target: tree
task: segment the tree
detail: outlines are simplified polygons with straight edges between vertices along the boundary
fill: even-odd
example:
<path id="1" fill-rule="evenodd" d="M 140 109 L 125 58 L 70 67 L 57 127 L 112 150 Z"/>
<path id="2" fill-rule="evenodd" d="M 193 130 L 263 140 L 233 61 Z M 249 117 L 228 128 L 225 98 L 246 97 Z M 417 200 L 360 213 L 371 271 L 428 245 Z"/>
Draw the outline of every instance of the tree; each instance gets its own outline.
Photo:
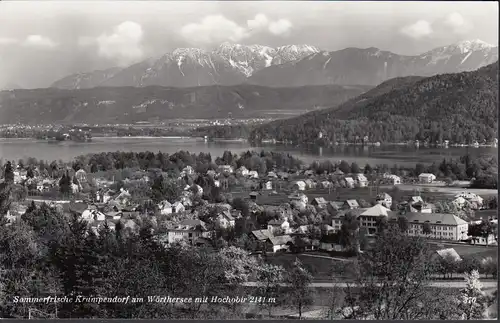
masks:
<path id="1" fill-rule="evenodd" d="M 465 277 L 466 287 L 460 291 L 460 295 L 458 300 L 459 304 L 459 310 L 462 316 L 462 319 L 468 320 L 477 319 L 483 319 L 484 315 L 483 314 L 485 310 L 486 300 L 485 294 L 482 290 L 482 285 L 479 279 L 479 273 L 476 269 L 471 272 L 466 274 Z"/>
<path id="2" fill-rule="evenodd" d="M 179 198 L 182 193 L 182 188 L 179 184 L 174 181 L 170 179 L 165 178 L 161 175 L 156 177 L 153 181 L 151 188 L 152 195 L 153 201 L 157 202 L 157 203 L 165 199 L 171 202 L 175 201 Z"/>
<path id="3" fill-rule="evenodd" d="M 432 250 L 430 250 L 426 240 L 420 237 L 412 237 L 404 235 L 396 226 L 392 226 L 380 234 L 371 250 L 360 255 L 356 261 L 346 266 L 346 274 L 354 283 L 347 283 L 345 304 L 348 308 L 351 318 L 360 319 L 372 317 L 378 320 L 402 320 L 431 319 L 439 317 L 439 303 L 440 297 L 439 292 L 429 292 L 428 287 L 429 282 L 435 270 L 433 262 L 429 260 Z"/>
<path id="4" fill-rule="evenodd" d="M 426 235 L 428 235 L 432 233 L 432 229 L 431 226 L 429 222 L 424 222 L 423 225 L 422 232 Z"/>
<path id="5" fill-rule="evenodd" d="M 4 176 L 5 182 L 9 183 L 13 183 L 14 181 L 14 174 L 12 165 L 10 161 L 7 161 L 7 162 L 4 168 Z"/>
<path id="6" fill-rule="evenodd" d="M 345 174 L 349 173 L 350 171 L 351 173 L 351 166 L 344 160 L 342 160 L 338 166 L 339 169 Z"/>
<path id="7" fill-rule="evenodd" d="M 351 165 L 350 169 L 351 173 L 361 173 L 360 167 L 356 164 L 358 163 L 353 162 Z"/>
<path id="8" fill-rule="evenodd" d="M 59 182 L 59 189 L 62 194 L 66 196 L 71 194 L 72 192 L 71 178 L 70 178 L 69 174 L 66 173 L 65 175 L 64 173 Z"/>
<path id="9" fill-rule="evenodd" d="M 409 227 L 408 219 L 406 217 L 402 216 L 400 216 L 399 218 L 398 216 L 397 222 L 398 226 L 401 231 L 401 232 L 406 233 L 408 231 Z"/>
<path id="10" fill-rule="evenodd" d="M 307 307 L 312 304 L 312 295 L 311 288 L 308 287 L 312 282 L 313 278 L 311 274 L 302 264 L 298 258 L 294 262 L 292 268 L 288 272 L 286 277 L 286 281 L 289 285 L 290 290 L 286 293 L 291 302 L 291 306 L 297 309 L 299 313 L 299 319 L 303 318 L 302 317 L 303 310 Z"/>
<path id="11" fill-rule="evenodd" d="M 259 295 L 260 295 L 266 299 L 274 298 L 275 299 L 279 299 L 282 294 L 280 285 L 284 280 L 285 274 L 286 274 L 285 270 L 282 266 L 278 265 L 269 264 L 265 263 L 259 267 L 257 274 Z M 277 302 L 266 302 L 261 304 L 268 309 L 269 318 L 271 316 L 272 308 L 280 304 Z"/>
<path id="12" fill-rule="evenodd" d="M 452 278 L 453 274 L 454 273 L 458 271 L 460 263 L 457 259 L 452 256 L 448 254 L 443 255 L 445 256 L 440 256 L 438 262 L 438 270 L 443 274 L 443 278 L 447 277 Z"/>
<path id="13" fill-rule="evenodd" d="M 366 174 L 367 175 L 372 173 L 373 172 L 373 168 L 368 164 L 366 164 L 364 168 L 364 174 Z"/>
<path id="14" fill-rule="evenodd" d="M 340 240 L 341 245 L 348 250 L 354 252 L 359 252 L 360 247 L 359 242 L 359 230 L 360 226 L 356 215 L 352 212 L 347 212 L 343 218 L 341 227 L 339 232 Z"/>
<path id="15" fill-rule="evenodd" d="M 483 271 L 486 276 L 487 279 L 489 274 L 490 275 L 494 278 L 496 278 L 497 274 L 498 268 L 497 262 L 491 257 L 487 257 L 483 259 L 482 258 L 480 265 L 480 269 Z"/>
<path id="16" fill-rule="evenodd" d="M 32 167 L 29 167 L 27 171 L 27 178 L 34 178 L 34 173 Z"/>

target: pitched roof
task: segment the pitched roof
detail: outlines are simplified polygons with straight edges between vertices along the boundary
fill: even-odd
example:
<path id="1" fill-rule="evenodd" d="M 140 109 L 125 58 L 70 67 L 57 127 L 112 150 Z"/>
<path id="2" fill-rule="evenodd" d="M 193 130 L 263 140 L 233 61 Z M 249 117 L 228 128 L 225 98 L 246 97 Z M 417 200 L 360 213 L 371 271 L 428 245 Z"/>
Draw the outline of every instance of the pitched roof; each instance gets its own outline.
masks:
<path id="1" fill-rule="evenodd" d="M 316 202 L 318 204 L 325 204 L 328 202 L 322 197 L 317 197 L 319 198 L 315 198 L 314 197 L 313 202 Z"/>
<path id="2" fill-rule="evenodd" d="M 270 221 L 269 220 L 268 225 L 281 225 L 286 222 L 288 221 L 284 220 L 278 220 L 274 219 Z"/>
<path id="3" fill-rule="evenodd" d="M 467 224 L 467 222 L 452 214 L 444 213 L 417 213 L 412 212 L 404 214 L 410 223 L 423 223 L 428 222 L 432 224 L 453 225 L 451 226 Z"/>
<path id="4" fill-rule="evenodd" d="M 367 209 L 359 215 L 364 216 L 389 216 L 389 214 L 390 210 L 383 206 L 379 204 L 376 205 Z"/>
<path id="5" fill-rule="evenodd" d="M 284 235 L 280 236 L 273 236 L 268 238 L 273 245 L 282 245 L 292 241 L 292 239 L 290 235 Z"/>
<path id="6" fill-rule="evenodd" d="M 384 192 L 382 193 L 378 195 L 377 194 L 377 199 L 391 199 L 392 201 L 392 198 L 388 193 Z"/>
<path id="7" fill-rule="evenodd" d="M 261 241 L 266 240 L 273 235 L 267 230 L 255 230 L 251 232 L 257 239 Z"/>
<path id="8" fill-rule="evenodd" d="M 456 261 L 458 261 L 462 260 L 460 256 L 454 248 L 445 248 L 447 249 L 436 250 L 437 254 L 443 258 L 450 257 Z"/>
<path id="9" fill-rule="evenodd" d="M 359 205 L 357 201 L 353 199 L 348 199 L 350 200 L 346 200 L 345 203 L 346 203 L 350 206 L 352 207 L 356 206 L 360 206 Z"/>

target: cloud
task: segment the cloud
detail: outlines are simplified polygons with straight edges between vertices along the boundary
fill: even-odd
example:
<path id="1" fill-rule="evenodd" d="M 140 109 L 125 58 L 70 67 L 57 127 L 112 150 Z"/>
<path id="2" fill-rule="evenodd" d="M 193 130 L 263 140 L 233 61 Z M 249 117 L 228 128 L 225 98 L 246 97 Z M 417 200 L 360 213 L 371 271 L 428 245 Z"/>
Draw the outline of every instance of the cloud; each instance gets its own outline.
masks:
<path id="1" fill-rule="evenodd" d="M 270 21 L 269 20 L 264 14 L 257 14 L 254 19 L 249 20 L 247 21 L 247 25 L 249 30 L 260 30 L 267 27 L 268 26 Z"/>
<path id="2" fill-rule="evenodd" d="M 454 12 L 448 15 L 447 15 L 443 23 L 446 27 L 450 28 L 453 32 L 457 33 L 461 33 L 469 31 L 472 27 L 471 23 L 465 20 L 461 14 L 457 12 Z"/>
<path id="3" fill-rule="evenodd" d="M 419 39 L 430 35 L 434 32 L 431 25 L 428 21 L 424 20 L 420 20 L 412 24 L 404 27 L 399 31 L 403 34 L 412 38 Z"/>
<path id="4" fill-rule="evenodd" d="M 137 23 L 130 21 L 126 21 L 116 26 L 115 26 L 111 34 L 104 33 L 96 38 L 88 37 L 87 36 L 79 38 L 78 43 L 79 46 L 88 46 L 93 45 L 97 46 L 99 56 L 116 60 L 117 64 L 122 65 L 126 65 L 139 60 L 145 55 L 142 46 L 142 42 L 144 34 L 143 31 L 142 26 Z"/>
<path id="5" fill-rule="evenodd" d="M 18 40 L 13 38 L 6 38 L 0 37 L 0 46 L 5 45 L 9 45 L 18 43 Z"/>
<path id="6" fill-rule="evenodd" d="M 30 35 L 24 40 L 23 44 L 24 46 L 33 47 L 41 49 L 52 49 L 58 46 L 58 44 L 54 42 L 54 41 L 47 37 L 39 35 Z"/>
<path id="7" fill-rule="evenodd" d="M 284 19 L 280 19 L 280 20 L 273 22 L 269 25 L 269 30 L 272 34 L 277 35 L 288 35 L 292 27 L 292 23 L 288 20 Z"/>
<path id="8" fill-rule="evenodd" d="M 289 20 L 283 19 L 272 21 L 265 15 L 260 13 L 256 15 L 253 19 L 247 20 L 247 26 L 242 26 L 235 22 L 226 18 L 222 15 L 213 15 L 207 16 L 198 23 L 191 23 L 182 27 L 180 32 L 183 37 L 193 43 L 198 43 L 209 44 L 218 43 L 226 41 L 238 42 L 255 34 L 265 30 L 277 36 L 287 35 L 293 24 Z"/>
<path id="9" fill-rule="evenodd" d="M 236 42 L 241 40 L 249 36 L 247 29 L 240 26 L 235 22 L 226 18 L 221 15 L 210 15 L 212 16 L 207 16 L 199 23 L 192 23 L 184 26 L 181 30 L 181 35 L 188 40 L 195 43 L 206 43 L 204 44 L 222 42 L 228 40 Z"/>

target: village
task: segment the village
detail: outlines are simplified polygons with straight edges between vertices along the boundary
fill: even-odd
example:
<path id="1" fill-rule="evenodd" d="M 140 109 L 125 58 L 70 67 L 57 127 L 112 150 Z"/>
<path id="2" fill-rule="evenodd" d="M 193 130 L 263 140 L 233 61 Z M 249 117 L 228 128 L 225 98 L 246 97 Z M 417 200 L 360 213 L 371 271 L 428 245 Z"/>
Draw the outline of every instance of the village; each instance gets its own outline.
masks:
<path id="1" fill-rule="evenodd" d="M 376 234 L 384 223 L 397 222 L 408 235 L 455 243 L 491 246 L 497 245 L 497 223 L 496 206 L 464 188 L 460 193 L 449 196 L 442 195 L 438 201 L 427 187 L 439 181 L 434 174 L 422 173 L 416 179 L 387 173 L 381 174 L 345 173 L 338 169 L 320 174 L 306 167 L 293 171 L 274 170 L 261 173 L 242 166 L 236 169 L 232 166 L 222 164 L 215 170 L 208 170 L 203 174 L 199 174 L 189 165 L 183 168 L 176 178 L 167 180 L 178 187 L 179 192 L 174 200 L 163 199 L 154 201 L 144 192 L 151 188 L 152 180 L 146 171 L 137 171 L 128 178 L 122 178 L 118 187 L 114 178 L 110 180 L 87 172 L 82 168 L 75 171 L 69 167 L 61 178 L 51 178 L 42 174 L 36 167 L 32 169 L 17 164 L 14 168 L 14 184 L 30 188 L 28 196 L 12 204 L 6 216 L 11 222 L 23 215 L 31 204 L 45 204 L 67 214 L 77 214 L 97 233 L 104 225 L 113 231 L 118 226 L 136 233 L 145 218 L 154 223 L 155 233 L 159 240 L 167 246 L 179 242 L 195 245 L 213 245 L 215 240 L 223 240 L 230 235 L 249 238 L 246 245 L 250 252 L 272 253 L 318 251 L 343 253 L 348 247 L 342 240 L 341 230 L 347 215 L 356 218 L 362 238 L 369 242 Z M 202 186 L 194 183 L 205 177 L 211 181 L 208 185 L 221 192 L 221 196 L 207 202 Z M 63 199 L 46 198 L 48 192 L 60 192 L 63 178 L 67 177 L 71 196 Z M 423 190 L 401 191 L 397 187 L 406 182 L 423 186 Z M 486 222 L 489 229 L 470 229 L 480 226 Z M 132 190 L 126 189 L 132 185 L 145 188 Z M 362 243 L 355 248 L 367 248 L 368 243 Z M 477 214 L 488 214 L 484 218 Z M 488 210 L 492 205 L 495 210 Z"/>

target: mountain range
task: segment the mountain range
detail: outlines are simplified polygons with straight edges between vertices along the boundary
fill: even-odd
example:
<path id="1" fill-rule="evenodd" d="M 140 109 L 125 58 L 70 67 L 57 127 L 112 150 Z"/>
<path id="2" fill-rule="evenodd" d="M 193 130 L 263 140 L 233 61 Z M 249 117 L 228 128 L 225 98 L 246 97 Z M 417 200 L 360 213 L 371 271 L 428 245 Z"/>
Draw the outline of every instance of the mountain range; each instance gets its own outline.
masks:
<path id="1" fill-rule="evenodd" d="M 293 88 L 273 88 L 245 84 L 232 86 L 210 86 L 190 88 L 173 88 L 152 86 L 146 87 L 99 87 L 90 89 L 68 90 L 50 88 L 44 89 L 0 91 L 0 120 L 5 124 L 51 124 L 55 123 L 66 124 L 86 123 L 91 124 L 125 124 L 143 121 L 157 122 L 169 119 L 212 119 L 232 117 L 237 118 L 269 118 L 288 117 L 342 103 L 367 91 L 370 87 L 362 86 L 340 86 L 334 85 Z"/>
<path id="2" fill-rule="evenodd" d="M 490 142 L 498 136 L 498 61 L 475 71 L 450 74 L 443 74 L 430 77 L 407 77 L 395 78 L 385 82 L 361 95 L 335 107 L 309 113 L 293 118 L 279 120 L 257 127 L 250 135 L 251 140 L 259 141 L 265 139 L 272 139 L 297 143 L 308 143 L 320 141 L 333 142 L 352 142 L 368 136 L 370 142 L 398 142 L 416 140 L 433 142 L 447 140 L 457 143 L 469 143 L 486 140 Z"/>
<path id="3" fill-rule="evenodd" d="M 244 45 L 224 43 L 211 52 L 195 48 L 179 48 L 158 58 L 152 58 L 124 68 L 114 68 L 102 71 L 96 71 L 71 75 L 53 83 L 51 87 L 65 89 L 80 89 L 96 87 L 108 87 L 129 86 L 140 87 L 149 86 L 186 87 L 217 85 L 235 85 L 245 83 L 274 87 L 287 87 L 317 85 L 362 85 L 375 86 L 391 78 L 415 75 L 420 76 L 429 76 L 445 73 L 455 73 L 475 70 L 498 60 L 498 48 L 479 40 L 458 42 L 454 44 L 437 48 L 420 55 L 412 56 L 400 55 L 375 48 L 350 48 L 329 52 L 307 45 L 291 45 L 274 48 L 258 45 Z"/>

